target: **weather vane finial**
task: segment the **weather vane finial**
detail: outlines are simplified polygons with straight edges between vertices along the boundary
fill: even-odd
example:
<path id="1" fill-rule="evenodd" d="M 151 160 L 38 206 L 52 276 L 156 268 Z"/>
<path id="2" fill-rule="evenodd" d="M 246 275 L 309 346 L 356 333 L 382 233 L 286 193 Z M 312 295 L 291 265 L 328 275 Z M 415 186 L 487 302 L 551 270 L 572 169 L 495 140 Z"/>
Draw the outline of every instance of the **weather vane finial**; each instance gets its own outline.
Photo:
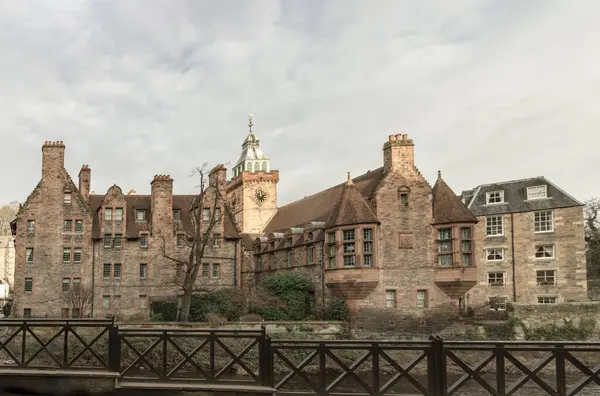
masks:
<path id="1" fill-rule="evenodd" d="M 249 124 L 248 123 L 250 133 L 252 133 L 252 129 L 254 117 L 254 115 L 250 113 L 248 116 Z"/>

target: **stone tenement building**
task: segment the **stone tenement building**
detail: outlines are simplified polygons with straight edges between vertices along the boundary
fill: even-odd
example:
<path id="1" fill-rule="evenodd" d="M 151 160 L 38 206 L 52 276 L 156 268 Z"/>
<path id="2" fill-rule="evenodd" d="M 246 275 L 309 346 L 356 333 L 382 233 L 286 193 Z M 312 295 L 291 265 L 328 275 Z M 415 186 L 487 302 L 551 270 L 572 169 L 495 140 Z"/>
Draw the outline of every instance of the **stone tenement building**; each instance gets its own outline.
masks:
<path id="1" fill-rule="evenodd" d="M 414 142 L 405 135 L 390 135 L 383 148 L 383 166 L 328 189 L 278 208 L 277 203 L 278 171 L 272 169 L 269 158 L 262 152 L 259 140 L 251 130 L 242 145 L 241 154 L 228 181 L 224 166 L 217 166 L 209 174 L 210 183 L 203 197 L 173 195 L 173 180 L 167 176 L 154 176 L 150 195 L 124 194 L 116 184 L 103 195 L 90 194 L 91 170 L 86 164 L 80 171 L 76 186 L 64 168 L 65 145 L 61 142 L 46 142 L 43 147 L 42 178 L 20 210 L 12 228 L 16 236 L 15 316 L 81 316 L 81 309 L 68 301 L 73 290 L 92 290 L 94 298 L 89 310 L 92 315 L 149 316 L 149 301 L 178 295 L 183 268 L 177 262 L 187 254 L 187 247 L 194 239 L 193 213 L 197 213 L 201 225 L 218 217 L 198 279 L 198 289 L 235 288 L 248 295 L 261 278 L 270 274 L 295 272 L 305 274 L 315 283 L 314 307 L 322 310 L 330 297 L 344 299 L 355 314 L 378 310 L 423 317 L 434 311 L 484 303 L 491 297 L 501 296 L 513 300 L 512 284 L 493 288 L 487 280 L 500 277 L 490 273 L 503 272 L 504 281 L 510 281 L 511 256 L 517 273 L 516 296 L 519 302 L 551 303 L 566 299 L 586 299 L 582 205 L 548 182 L 522 181 L 518 189 L 509 189 L 510 182 L 480 187 L 460 199 L 439 175 L 433 188 L 414 165 Z M 540 188 L 544 184 L 548 198 L 518 202 L 523 186 Z M 542 235 L 533 231 L 542 228 L 539 211 L 553 210 L 552 231 Z M 537 270 L 546 269 L 555 271 L 556 283 L 537 286 Z M 536 260 L 538 246 L 555 245 L 554 261 Z M 509 205 L 486 203 L 486 193 L 503 190 Z M 488 260 L 490 250 L 502 249 L 502 260 Z M 502 234 L 497 234 L 496 214 L 504 215 Z M 511 215 L 515 218 L 513 234 L 509 232 Z"/>
<path id="2" fill-rule="evenodd" d="M 586 300 L 587 296 L 586 246 L 584 238 L 584 225 L 583 204 L 542 176 L 507 182 L 482 185 L 474 189 L 462 193 L 463 201 L 479 221 L 476 227 L 479 260 L 478 283 L 468 295 L 476 302 L 494 297 L 499 309 L 503 309 L 508 301 L 536 304 L 552 304 L 561 302 Z"/>

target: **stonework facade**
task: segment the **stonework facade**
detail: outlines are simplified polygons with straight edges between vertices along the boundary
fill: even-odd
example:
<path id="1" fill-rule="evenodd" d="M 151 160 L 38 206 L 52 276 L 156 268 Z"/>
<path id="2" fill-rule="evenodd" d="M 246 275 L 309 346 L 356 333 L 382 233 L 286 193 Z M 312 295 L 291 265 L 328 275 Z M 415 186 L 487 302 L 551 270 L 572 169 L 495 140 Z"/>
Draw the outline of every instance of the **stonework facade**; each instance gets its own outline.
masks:
<path id="1" fill-rule="evenodd" d="M 492 297 L 505 297 L 510 301 L 541 304 L 586 299 L 587 288 L 582 204 L 543 178 L 481 186 L 457 196 L 439 174 L 433 187 L 415 166 L 415 143 L 405 135 L 390 135 L 383 147 L 383 166 L 335 186 L 279 208 L 277 204 L 278 171 L 274 170 L 251 129 L 229 181 L 225 167 L 219 165 L 210 172 L 208 186 L 202 195 L 173 195 L 173 179 L 157 174 L 151 182 L 151 195 L 126 194 L 115 184 L 103 196 L 91 193 L 91 168 L 83 165 L 77 187 L 64 168 L 65 145 L 61 142 L 46 142 L 43 147 L 42 179 L 21 208 L 12 229 L 16 237 L 15 316 L 78 316 L 65 298 L 74 287 L 92 290 L 93 302 L 88 314 L 95 316 L 115 315 L 148 318 L 152 299 L 176 298 L 181 291 L 181 281 L 190 247 L 214 219 L 196 287 L 199 292 L 231 287 L 248 296 L 263 277 L 276 273 L 300 273 L 314 282 L 313 309 L 323 311 L 332 298 L 343 299 L 355 315 L 375 320 L 374 312 L 383 312 L 390 317 L 426 318 L 436 313 L 459 312 L 459 307 L 483 305 Z M 546 185 L 545 199 L 540 187 Z M 500 202 L 497 191 L 504 191 Z M 533 196 L 522 198 L 529 190 Z"/>

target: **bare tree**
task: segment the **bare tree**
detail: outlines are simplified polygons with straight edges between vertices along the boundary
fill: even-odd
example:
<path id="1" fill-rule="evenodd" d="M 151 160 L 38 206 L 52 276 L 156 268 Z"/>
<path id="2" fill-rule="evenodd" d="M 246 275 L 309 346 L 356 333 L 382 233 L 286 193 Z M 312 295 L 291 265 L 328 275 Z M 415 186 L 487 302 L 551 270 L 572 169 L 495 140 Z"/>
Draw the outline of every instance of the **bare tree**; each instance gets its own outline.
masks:
<path id="1" fill-rule="evenodd" d="M 594 279 L 600 278 L 600 199 L 596 198 L 593 198 L 585 202 L 584 214 L 585 220 L 585 236 L 587 247 L 586 253 L 588 277 Z"/>
<path id="2" fill-rule="evenodd" d="M 209 282 L 198 282 L 198 275 L 201 270 L 204 259 L 209 258 L 206 253 L 210 250 L 211 244 L 220 243 L 215 241 L 215 230 L 220 230 L 226 209 L 225 198 L 217 185 L 208 182 L 207 164 L 194 169 L 191 176 L 198 176 L 201 183 L 197 186 L 200 190 L 198 194 L 190 203 L 189 212 L 192 228 L 192 235 L 186 235 L 183 252 L 180 253 L 171 248 L 173 244 L 173 233 L 179 230 L 155 230 L 154 234 L 161 240 L 160 255 L 165 259 L 175 264 L 177 268 L 176 275 L 173 282 L 179 289 L 179 299 L 177 321 L 188 322 L 193 295 L 197 293 L 209 292 L 214 290 L 219 286 Z M 210 214 L 207 219 L 203 213 L 203 209 L 210 209 Z"/>
<path id="3" fill-rule="evenodd" d="M 15 218 L 18 210 L 18 203 L 12 203 L 0 207 L 0 235 L 11 235 L 11 231 L 10 224 Z"/>
<path id="4" fill-rule="evenodd" d="M 72 317 L 77 318 L 83 318 L 89 316 L 89 310 L 91 306 L 93 298 L 93 289 L 87 285 L 79 284 L 80 285 L 74 284 L 72 288 L 67 292 L 63 294 L 63 301 L 67 303 L 72 312 Z"/>

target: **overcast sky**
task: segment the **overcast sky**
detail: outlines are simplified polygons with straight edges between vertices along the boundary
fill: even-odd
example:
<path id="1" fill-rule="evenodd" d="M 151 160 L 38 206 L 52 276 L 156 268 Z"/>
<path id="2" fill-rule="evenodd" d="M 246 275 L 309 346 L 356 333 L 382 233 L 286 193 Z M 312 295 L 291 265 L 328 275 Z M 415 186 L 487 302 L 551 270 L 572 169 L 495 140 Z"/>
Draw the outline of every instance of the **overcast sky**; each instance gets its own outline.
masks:
<path id="1" fill-rule="evenodd" d="M 190 169 L 201 164 L 235 163 L 247 132 L 247 113 L 255 114 L 255 131 L 274 169 L 280 170 L 279 201 L 281 205 L 344 181 L 348 170 L 355 176 L 382 165 L 382 147 L 389 134 L 406 133 L 415 141 L 417 167 L 433 183 L 439 170 L 456 193 L 479 184 L 543 175 L 581 200 L 600 195 L 598 146 L 600 142 L 600 1 L 514 1 L 288 0 L 205 0 L 110 0 L 100 1 L 0 1 L 0 155 L 4 164 L 0 203 L 25 199 L 41 177 L 41 146 L 45 140 L 63 140 L 66 145 L 66 167 L 75 181 L 82 163 L 92 168 L 92 190 L 103 194 L 111 184 L 149 194 L 153 174 L 170 174 L 175 180 L 175 193 L 193 193 L 197 181 L 189 178 Z"/>

